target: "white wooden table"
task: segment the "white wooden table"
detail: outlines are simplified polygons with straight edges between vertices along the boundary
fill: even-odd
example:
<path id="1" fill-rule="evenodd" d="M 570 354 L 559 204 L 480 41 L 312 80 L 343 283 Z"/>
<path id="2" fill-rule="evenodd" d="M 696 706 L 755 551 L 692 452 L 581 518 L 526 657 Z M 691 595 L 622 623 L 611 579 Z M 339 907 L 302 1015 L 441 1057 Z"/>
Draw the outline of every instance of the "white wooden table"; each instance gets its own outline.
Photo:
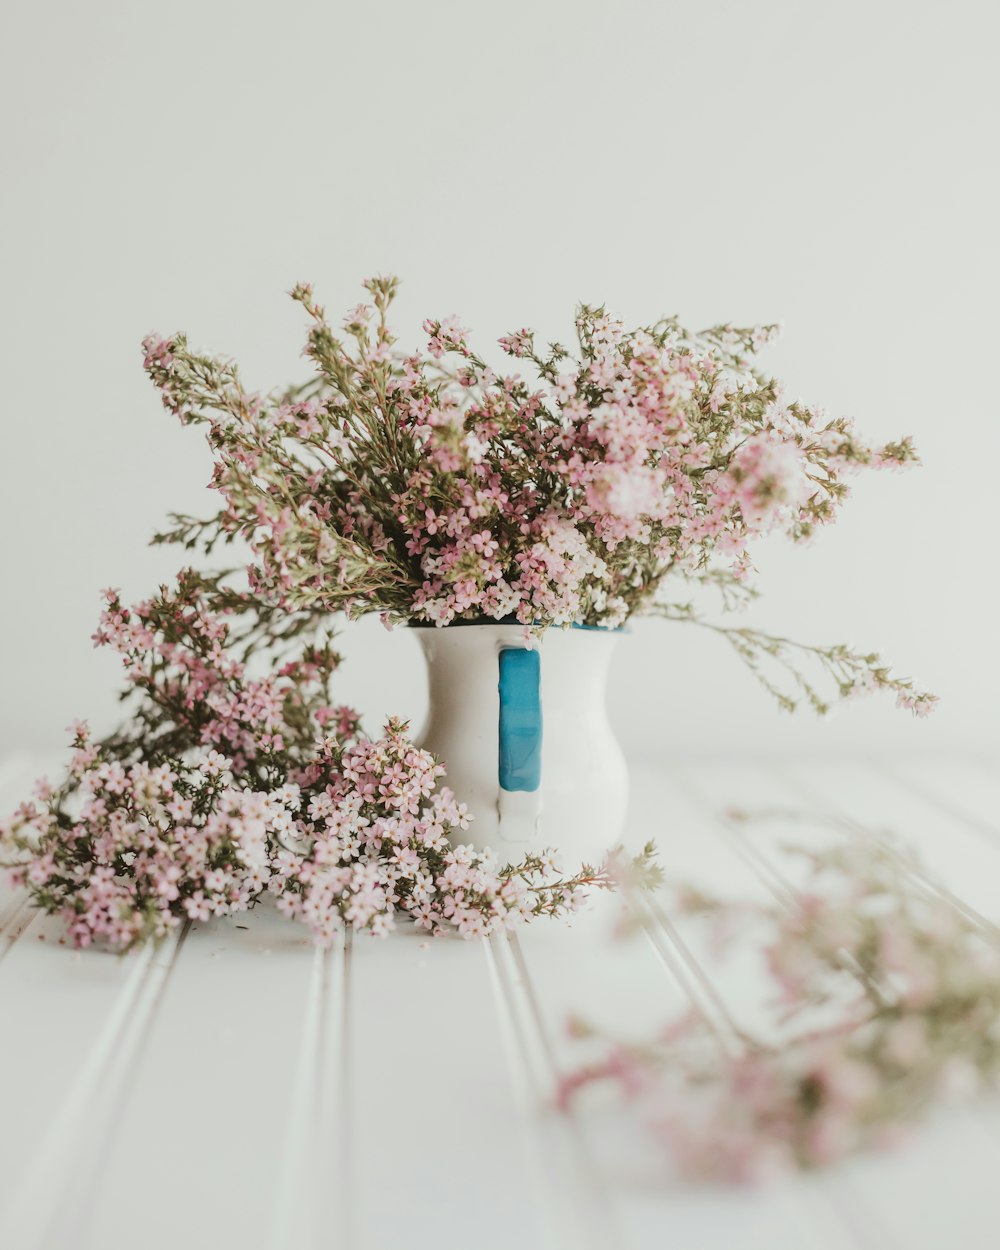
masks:
<path id="1" fill-rule="evenodd" d="M 447 1248 L 632 1247 L 685 1250 L 996 1249 L 1000 1244 L 1000 1111 L 988 1105 L 941 1112 L 900 1151 L 851 1161 L 827 1173 L 756 1192 L 664 1184 L 654 1145 L 598 1106 L 564 1117 L 549 1110 L 555 1073 L 580 1057 L 564 1031 L 570 1011 L 633 1034 L 685 1007 L 693 984 L 683 959 L 701 957 L 696 946 L 679 949 L 669 917 L 654 917 L 646 936 L 625 945 L 608 940 L 617 900 L 603 899 L 568 926 L 551 921 L 490 941 L 431 940 L 410 930 L 383 941 L 358 938 L 321 954 L 290 924 L 263 907 L 242 920 L 195 927 L 177 942 L 122 958 L 61 946 L 59 925 L 30 911 L 4 885 L 0 905 L 0 1250 L 113 1250 L 239 1246 L 243 1250 Z M 789 809 L 895 829 L 918 845 L 935 871 L 976 908 L 1000 918 L 1000 779 L 983 764 L 926 761 L 885 767 L 680 764 L 634 776 L 633 827 L 656 838 L 669 875 L 747 894 L 760 891 L 777 842 L 819 826 L 813 817 L 797 828 L 779 817 L 755 823 L 751 856 L 724 815 L 728 808 Z M 0 773 L 3 811 L 27 793 L 34 762 L 22 759 Z M 740 979 L 715 974 L 718 995 L 738 1014 L 749 996 Z"/>

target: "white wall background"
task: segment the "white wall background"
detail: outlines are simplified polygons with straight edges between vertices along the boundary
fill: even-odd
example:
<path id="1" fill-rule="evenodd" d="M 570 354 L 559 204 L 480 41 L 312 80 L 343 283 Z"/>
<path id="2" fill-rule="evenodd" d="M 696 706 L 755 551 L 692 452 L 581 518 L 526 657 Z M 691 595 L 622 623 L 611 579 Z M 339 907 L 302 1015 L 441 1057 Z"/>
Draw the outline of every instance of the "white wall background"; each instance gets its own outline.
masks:
<path id="1" fill-rule="evenodd" d="M 907 475 L 864 478 L 840 522 L 809 551 L 773 544 L 758 554 L 766 600 L 753 619 L 809 639 L 871 643 L 943 697 L 933 720 L 918 724 L 881 701 L 850 706 L 828 721 L 780 716 L 721 644 L 686 627 L 641 623 L 619 657 L 613 710 L 632 752 L 994 751 L 998 702 L 996 550 L 998 279 L 998 8 L 992 3 L 611 2 L 264 2 L 5 0 L 0 37 L 3 168 L 0 493 L 0 749 L 56 747 L 72 715 L 106 726 L 115 718 L 116 663 L 89 643 L 103 584 L 139 598 L 173 571 L 178 557 L 144 545 L 168 508 L 208 509 L 208 457 L 196 431 L 181 431 L 161 409 L 141 370 L 137 343 L 148 330 L 187 329 L 195 344 L 236 355 L 251 383 L 265 388 L 301 375 L 302 316 L 282 294 L 299 278 L 311 278 L 333 312 L 354 304 L 364 275 L 391 270 L 404 276 L 399 322 L 412 339 L 423 316 L 460 312 L 483 344 L 521 323 L 564 338 L 576 300 L 605 301 L 633 323 L 675 310 L 691 323 L 785 319 L 787 335 L 765 360 L 799 395 L 854 416 L 873 438 L 915 433 L 927 467 Z M 370 621 L 349 628 L 342 693 L 374 718 L 389 710 L 419 716 L 424 695 L 413 640 Z"/>

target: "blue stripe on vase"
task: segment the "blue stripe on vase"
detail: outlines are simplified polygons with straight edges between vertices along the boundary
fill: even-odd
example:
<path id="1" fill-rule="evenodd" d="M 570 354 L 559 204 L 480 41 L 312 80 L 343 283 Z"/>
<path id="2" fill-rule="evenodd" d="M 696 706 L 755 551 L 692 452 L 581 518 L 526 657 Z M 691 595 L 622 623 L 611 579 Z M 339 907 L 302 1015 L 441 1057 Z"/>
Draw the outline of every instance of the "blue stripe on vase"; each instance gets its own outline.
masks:
<path id="1" fill-rule="evenodd" d="M 505 791 L 536 791 L 540 785 L 541 769 L 542 717 L 540 695 L 540 656 L 538 651 L 524 648 L 502 648 L 499 654 L 499 785 Z"/>

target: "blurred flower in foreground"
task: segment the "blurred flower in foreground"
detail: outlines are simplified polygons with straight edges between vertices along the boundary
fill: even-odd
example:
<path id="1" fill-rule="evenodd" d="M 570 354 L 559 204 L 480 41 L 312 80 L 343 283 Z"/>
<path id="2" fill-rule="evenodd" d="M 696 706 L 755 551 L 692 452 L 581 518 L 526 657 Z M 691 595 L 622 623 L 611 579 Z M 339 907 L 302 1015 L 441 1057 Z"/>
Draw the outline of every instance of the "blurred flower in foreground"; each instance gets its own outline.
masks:
<path id="1" fill-rule="evenodd" d="M 737 937 L 745 945 L 747 925 L 759 928 L 770 995 L 766 1038 L 732 1025 L 720 1038 L 718 1022 L 696 1010 L 670 1024 L 642 1045 L 608 1038 L 575 1019 L 571 1033 L 604 1045 L 601 1059 L 563 1077 L 558 1099 L 565 1108 L 583 1088 L 611 1081 L 665 1148 L 669 1167 L 682 1176 L 740 1183 L 827 1164 L 863 1147 L 889 1143 L 937 1098 L 994 1087 L 1000 1074 L 1000 931 L 934 882 L 911 854 L 886 841 L 851 837 L 824 851 L 791 851 L 809 862 L 810 889 L 771 905 L 724 902 L 693 891 L 677 891 L 671 912 L 708 927 L 713 944 L 731 952 Z"/>

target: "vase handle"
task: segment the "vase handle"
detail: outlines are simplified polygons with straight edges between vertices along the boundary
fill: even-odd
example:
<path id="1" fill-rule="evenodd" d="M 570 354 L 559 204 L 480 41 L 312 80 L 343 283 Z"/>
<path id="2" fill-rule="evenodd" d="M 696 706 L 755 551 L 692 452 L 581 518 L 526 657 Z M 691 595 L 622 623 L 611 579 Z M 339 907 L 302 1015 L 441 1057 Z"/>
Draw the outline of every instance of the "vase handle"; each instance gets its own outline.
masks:
<path id="1" fill-rule="evenodd" d="M 505 647 L 499 651 L 499 767 L 498 778 L 501 791 L 537 793 L 541 783 L 542 717 L 540 690 L 540 655 L 537 649 Z"/>

